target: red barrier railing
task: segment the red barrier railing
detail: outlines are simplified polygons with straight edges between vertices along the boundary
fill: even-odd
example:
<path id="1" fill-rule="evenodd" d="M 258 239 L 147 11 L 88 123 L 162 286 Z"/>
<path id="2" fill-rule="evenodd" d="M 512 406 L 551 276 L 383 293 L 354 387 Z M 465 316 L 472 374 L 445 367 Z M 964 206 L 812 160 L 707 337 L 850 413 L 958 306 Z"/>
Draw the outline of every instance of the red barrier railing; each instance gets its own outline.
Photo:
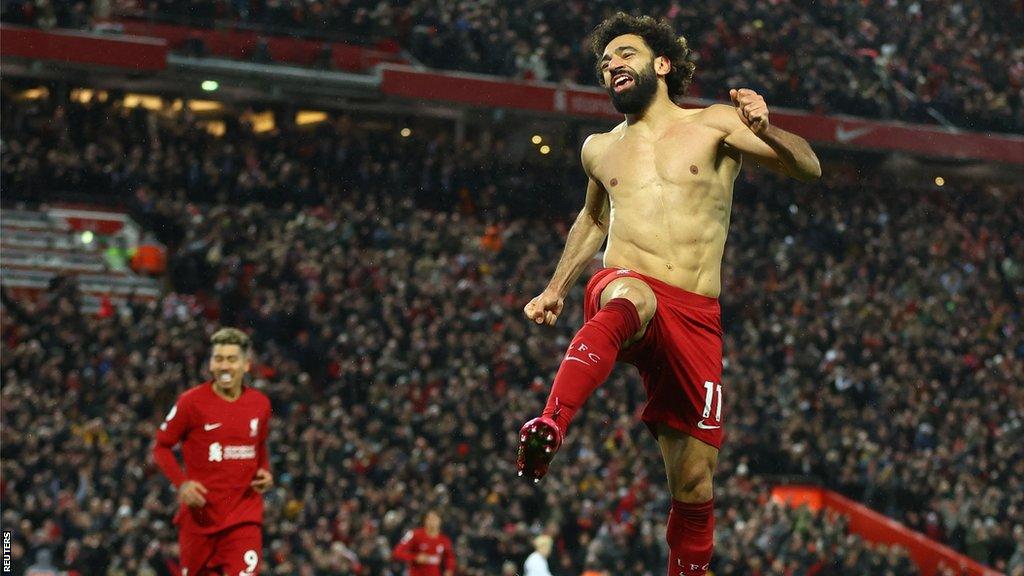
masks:
<path id="1" fill-rule="evenodd" d="M 900 545 L 907 549 L 924 576 L 935 576 L 939 567 L 943 565 L 957 569 L 958 573 L 970 576 L 1000 576 L 1000 572 L 987 567 L 911 529 L 892 519 L 838 494 L 818 487 L 795 485 L 774 487 L 772 493 L 773 499 L 794 506 L 806 505 L 813 510 L 824 508 L 837 512 L 847 517 L 849 530 L 870 542 Z"/>

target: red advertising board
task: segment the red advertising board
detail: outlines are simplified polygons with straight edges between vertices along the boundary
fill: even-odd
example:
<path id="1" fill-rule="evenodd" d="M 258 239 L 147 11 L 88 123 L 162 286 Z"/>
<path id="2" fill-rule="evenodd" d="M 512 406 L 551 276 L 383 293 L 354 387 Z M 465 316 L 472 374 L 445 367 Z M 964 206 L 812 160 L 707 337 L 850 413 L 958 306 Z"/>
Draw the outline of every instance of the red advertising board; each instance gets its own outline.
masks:
<path id="1" fill-rule="evenodd" d="M 841 147 L 885 151 L 900 151 L 923 156 L 968 160 L 982 160 L 1024 165 L 1024 137 L 1017 135 L 968 132 L 907 123 L 875 121 L 843 116 L 829 116 L 785 109 L 772 109 L 772 120 L 778 125 L 801 135 L 813 142 Z M 382 66 L 382 92 L 386 95 L 415 99 L 438 100 L 478 106 L 527 110 L 574 116 L 619 120 L 623 117 L 614 110 L 606 93 L 598 88 L 515 81 L 480 75 L 417 70 L 412 68 L 387 64 Z M 714 102 L 691 99 L 682 104 L 688 107 L 706 106 Z"/>
<path id="2" fill-rule="evenodd" d="M 47 31 L 4 24 L 0 26 L 3 39 L 0 43 L 0 55 L 36 59 L 89 64 L 134 70 L 162 70 L 166 68 L 167 56 L 167 43 L 161 39 L 126 36 L 111 36 L 102 34 L 67 31 Z"/>

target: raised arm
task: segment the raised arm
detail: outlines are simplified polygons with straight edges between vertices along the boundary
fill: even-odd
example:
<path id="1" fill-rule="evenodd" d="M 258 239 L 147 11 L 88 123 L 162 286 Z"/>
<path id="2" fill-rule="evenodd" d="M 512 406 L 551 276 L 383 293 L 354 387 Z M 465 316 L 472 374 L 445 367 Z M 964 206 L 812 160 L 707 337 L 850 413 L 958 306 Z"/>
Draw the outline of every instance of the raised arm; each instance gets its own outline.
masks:
<path id="1" fill-rule="evenodd" d="M 763 98 L 751 89 L 734 89 L 729 92 L 735 108 L 717 104 L 710 108 L 714 124 L 725 133 L 724 144 L 750 158 L 760 165 L 802 181 L 814 180 L 822 176 L 819 160 L 807 141 L 801 137 L 770 124 L 768 107 Z"/>
<path id="2" fill-rule="evenodd" d="M 610 206 L 608 195 L 602 184 L 591 175 L 590 162 L 594 154 L 593 135 L 583 144 L 583 165 L 588 177 L 585 205 L 578 215 L 569 232 L 563 252 L 553 275 L 544 291 L 528 303 L 524 308 L 524 312 L 528 318 L 539 324 L 553 325 L 561 311 L 564 303 L 564 297 L 604 242 L 608 233 Z"/>

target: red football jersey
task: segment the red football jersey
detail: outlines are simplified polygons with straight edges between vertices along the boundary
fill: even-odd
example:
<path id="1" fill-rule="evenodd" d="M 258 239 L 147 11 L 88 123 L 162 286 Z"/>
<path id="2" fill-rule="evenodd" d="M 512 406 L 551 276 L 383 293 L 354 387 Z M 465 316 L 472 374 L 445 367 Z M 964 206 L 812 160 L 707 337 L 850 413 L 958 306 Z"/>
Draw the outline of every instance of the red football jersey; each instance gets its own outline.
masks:
<path id="1" fill-rule="evenodd" d="M 440 534 L 435 537 L 428 536 L 424 529 L 418 528 L 407 533 L 393 551 L 393 559 L 407 562 L 410 568 L 407 576 L 443 576 L 443 572 L 454 571 L 456 567 L 456 561 L 451 541 L 447 536 Z M 424 561 L 418 561 L 422 554 Z"/>
<path id="2" fill-rule="evenodd" d="M 205 507 L 197 508 L 181 505 L 174 521 L 183 529 L 201 533 L 213 533 L 241 523 L 263 523 L 263 498 L 250 485 L 259 467 L 269 470 L 269 458 L 266 446 L 271 408 L 269 400 L 264 394 L 250 387 L 245 387 L 237 400 L 229 401 L 215 395 L 210 381 L 184 392 L 157 431 L 154 453 L 155 461 L 176 487 L 186 480 L 198 480 L 207 490 Z M 179 441 L 182 445 L 184 471 L 171 450 Z"/>

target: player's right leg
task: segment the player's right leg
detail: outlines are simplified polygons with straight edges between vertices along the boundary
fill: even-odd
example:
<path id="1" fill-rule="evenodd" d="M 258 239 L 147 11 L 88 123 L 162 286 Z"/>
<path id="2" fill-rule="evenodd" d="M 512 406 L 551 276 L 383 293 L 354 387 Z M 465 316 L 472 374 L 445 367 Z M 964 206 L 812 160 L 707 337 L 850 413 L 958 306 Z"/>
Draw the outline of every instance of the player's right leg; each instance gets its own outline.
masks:
<path id="1" fill-rule="evenodd" d="M 202 576 L 207 573 L 207 565 L 214 553 L 216 540 L 213 536 L 191 532 L 187 530 L 179 529 L 179 547 L 181 571 L 180 576 Z"/>
<path id="2" fill-rule="evenodd" d="M 657 300 L 654 293 L 646 283 L 635 277 L 624 276 L 613 279 L 602 287 L 598 286 L 601 295 L 596 300 L 598 310 L 591 315 L 588 305 L 588 319 L 572 340 L 555 378 L 546 406 L 541 416 L 526 423 L 521 429 L 517 460 L 518 473 L 537 481 L 545 475 L 550 463 L 560 446 L 564 435 L 575 414 L 596 388 L 609 377 L 621 349 L 641 338 L 657 307 Z M 588 300 L 598 295 L 587 294 Z"/>

